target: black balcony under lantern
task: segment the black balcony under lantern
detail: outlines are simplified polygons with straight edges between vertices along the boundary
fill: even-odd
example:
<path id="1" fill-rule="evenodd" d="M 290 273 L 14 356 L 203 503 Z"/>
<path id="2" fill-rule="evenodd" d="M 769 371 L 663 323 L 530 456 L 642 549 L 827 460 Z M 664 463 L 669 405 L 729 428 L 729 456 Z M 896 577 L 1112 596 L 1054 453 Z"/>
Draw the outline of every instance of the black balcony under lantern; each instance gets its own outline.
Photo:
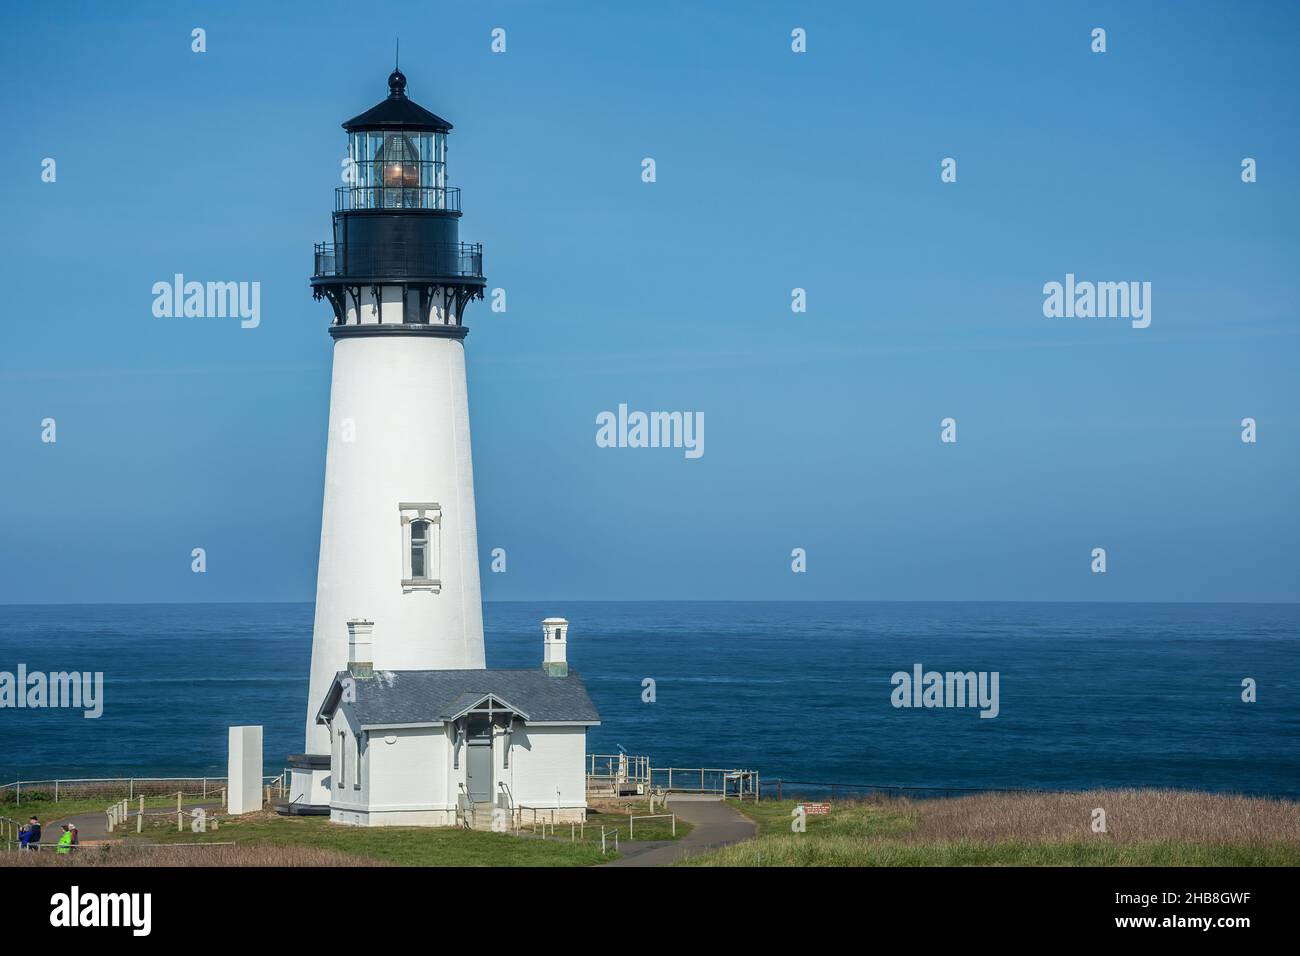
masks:
<path id="1" fill-rule="evenodd" d="M 447 139 L 452 124 L 408 99 L 405 76 L 396 69 L 388 79 L 389 95 L 384 101 L 342 124 L 348 135 L 347 185 L 337 188 L 332 243 L 318 243 L 312 283 L 316 297 L 328 297 L 336 310 L 332 334 L 384 334 L 390 330 L 364 329 L 363 291 L 370 290 L 378 325 L 430 326 L 428 334 L 465 335 L 460 319 L 465 303 L 483 295 L 482 246 L 459 242 L 460 190 L 446 185 Z M 392 310 L 378 306 L 397 292 L 381 291 L 400 286 L 401 322 L 384 321 Z"/>

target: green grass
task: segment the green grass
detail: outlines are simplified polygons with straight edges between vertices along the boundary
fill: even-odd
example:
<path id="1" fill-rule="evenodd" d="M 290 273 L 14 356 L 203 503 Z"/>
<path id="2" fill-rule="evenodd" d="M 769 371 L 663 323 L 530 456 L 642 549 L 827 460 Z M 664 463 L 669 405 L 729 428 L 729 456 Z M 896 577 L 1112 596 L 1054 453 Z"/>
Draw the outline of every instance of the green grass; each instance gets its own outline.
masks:
<path id="1" fill-rule="evenodd" d="M 639 819 L 629 826 L 629 813 L 620 809 L 589 810 L 585 834 L 587 840 L 594 840 L 599 843 L 601 825 L 608 831 L 618 829 L 620 842 L 628 841 L 630 829 L 637 843 L 681 839 L 691 831 L 691 824 L 677 818 L 674 835 L 672 820 L 666 818 L 654 819 Z M 632 812 L 638 816 L 649 815 L 648 805 L 643 803 L 630 805 Z M 568 833 L 565 824 L 557 827 L 556 833 Z"/>
<path id="2" fill-rule="evenodd" d="M 797 801 L 747 803 L 729 802 L 759 824 L 755 839 L 687 859 L 679 865 L 720 866 L 1300 866 L 1300 847 L 1289 844 L 1216 844 L 1174 840 L 1118 842 L 1101 835 L 1096 839 L 1046 840 L 1002 839 L 989 841 L 924 837 L 918 832 L 925 809 L 923 802 L 838 803 L 826 817 L 808 817 L 806 833 L 790 832 L 791 812 Z"/>
<path id="3" fill-rule="evenodd" d="M 587 866 L 615 859 L 615 854 L 601 855 L 598 829 L 596 843 L 571 843 L 566 839 L 547 839 L 441 827 L 357 827 L 332 824 L 324 817 L 283 817 L 262 815 L 245 819 L 222 820 L 219 830 L 196 834 L 152 826 L 139 839 L 157 843 L 234 842 L 243 847 L 309 847 L 328 850 L 393 865 L 410 866 Z"/>
<path id="4" fill-rule="evenodd" d="M 915 829 L 918 817 L 913 808 L 900 804 L 887 803 L 873 804 L 833 804 L 831 813 L 825 816 L 806 816 L 807 833 L 798 836 L 812 835 L 818 837 L 837 835 L 863 836 L 874 835 L 890 835 L 910 832 Z M 801 802 L 796 800 L 755 802 L 730 799 L 726 802 L 757 823 L 759 837 L 791 835 L 792 811 Z"/>
<path id="5" fill-rule="evenodd" d="M 221 817 L 219 829 L 201 835 L 178 831 L 167 818 L 153 818 L 140 840 L 159 843 L 234 842 L 242 847 L 296 846 L 330 850 L 394 865 L 431 866 L 584 866 L 615 860 L 613 830 L 618 829 L 620 844 L 628 841 L 628 821 L 625 812 L 590 812 L 586 826 L 578 829 L 572 842 L 569 823 L 546 828 L 546 840 L 539 839 L 527 824 L 518 836 L 455 828 L 397 827 L 362 828 L 332 824 L 322 817 L 285 817 L 262 815 L 240 819 Z M 633 829 L 637 842 L 679 839 L 691 830 L 689 825 L 679 819 L 674 837 L 670 819 L 638 820 Z M 607 854 L 600 853 L 601 826 L 607 830 Z M 136 839 L 133 827 L 126 836 Z"/>

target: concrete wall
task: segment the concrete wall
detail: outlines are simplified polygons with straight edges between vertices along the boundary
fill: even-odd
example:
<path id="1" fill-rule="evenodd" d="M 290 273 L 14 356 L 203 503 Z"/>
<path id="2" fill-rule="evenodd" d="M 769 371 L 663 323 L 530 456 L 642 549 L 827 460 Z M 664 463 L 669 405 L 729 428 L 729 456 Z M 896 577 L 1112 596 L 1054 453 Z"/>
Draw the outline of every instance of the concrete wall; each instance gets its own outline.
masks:
<path id="1" fill-rule="evenodd" d="M 263 728 L 259 726 L 235 726 L 229 728 L 228 741 L 228 813 L 233 814 L 243 814 L 261 809 L 263 801 Z"/>

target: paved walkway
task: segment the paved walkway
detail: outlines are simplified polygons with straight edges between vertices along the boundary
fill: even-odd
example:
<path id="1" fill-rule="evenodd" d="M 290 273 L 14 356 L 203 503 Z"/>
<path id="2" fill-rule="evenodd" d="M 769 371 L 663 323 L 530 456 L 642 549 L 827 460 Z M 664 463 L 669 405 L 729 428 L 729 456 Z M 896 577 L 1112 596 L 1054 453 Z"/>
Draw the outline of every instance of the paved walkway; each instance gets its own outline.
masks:
<path id="1" fill-rule="evenodd" d="M 671 864 L 684 857 L 719 847 L 730 845 L 754 837 L 756 830 L 755 824 L 730 806 L 717 799 L 685 796 L 671 796 L 668 802 L 670 811 L 693 826 L 692 831 L 680 840 L 624 843 L 620 847 L 621 857 L 604 866 L 659 866 Z"/>
<path id="2" fill-rule="evenodd" d="M 65 817 L 51 816 L 42 821 L 42 847 L 51 842 L 56 843 L 62 831 L 62 823 L 73 823 L 78 827 L 78 842 L 98 841 L 118 839 L 125 835 L 123 831 L 135 832 L 138 809 L 133 806 L 129 812 L 129 821 L 124 825 L 120 825 L 113 834 L 108 834 L 106 811 L 94 811 Z M 170 817 L 171 823 L 175 823 L 175 809 L 150 807 L 146 809 L 146 817 L 158 815 Z M 209 809 L 219 809 L 221 804 L 214 802 L 185 803 L 184 808 L 188 813 L 199 805 Z M 190 822 L 187 815 L 186 826 Z"/>

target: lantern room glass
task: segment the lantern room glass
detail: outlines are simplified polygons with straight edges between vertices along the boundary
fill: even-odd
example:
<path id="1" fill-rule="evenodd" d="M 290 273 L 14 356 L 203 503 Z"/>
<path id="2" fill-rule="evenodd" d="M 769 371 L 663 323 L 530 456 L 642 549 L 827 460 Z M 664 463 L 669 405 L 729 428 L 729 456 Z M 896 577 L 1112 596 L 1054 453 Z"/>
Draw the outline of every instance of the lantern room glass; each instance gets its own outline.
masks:
<path id="1" fill-rule="evenodd" d="M 447 209 L 446 171 L 446 132 L 408 132 L 388 130 L 356 130 L 350 134 L 349 157 L 352 161 L 351 208 L 397 209 L 402 208 Z"/>

